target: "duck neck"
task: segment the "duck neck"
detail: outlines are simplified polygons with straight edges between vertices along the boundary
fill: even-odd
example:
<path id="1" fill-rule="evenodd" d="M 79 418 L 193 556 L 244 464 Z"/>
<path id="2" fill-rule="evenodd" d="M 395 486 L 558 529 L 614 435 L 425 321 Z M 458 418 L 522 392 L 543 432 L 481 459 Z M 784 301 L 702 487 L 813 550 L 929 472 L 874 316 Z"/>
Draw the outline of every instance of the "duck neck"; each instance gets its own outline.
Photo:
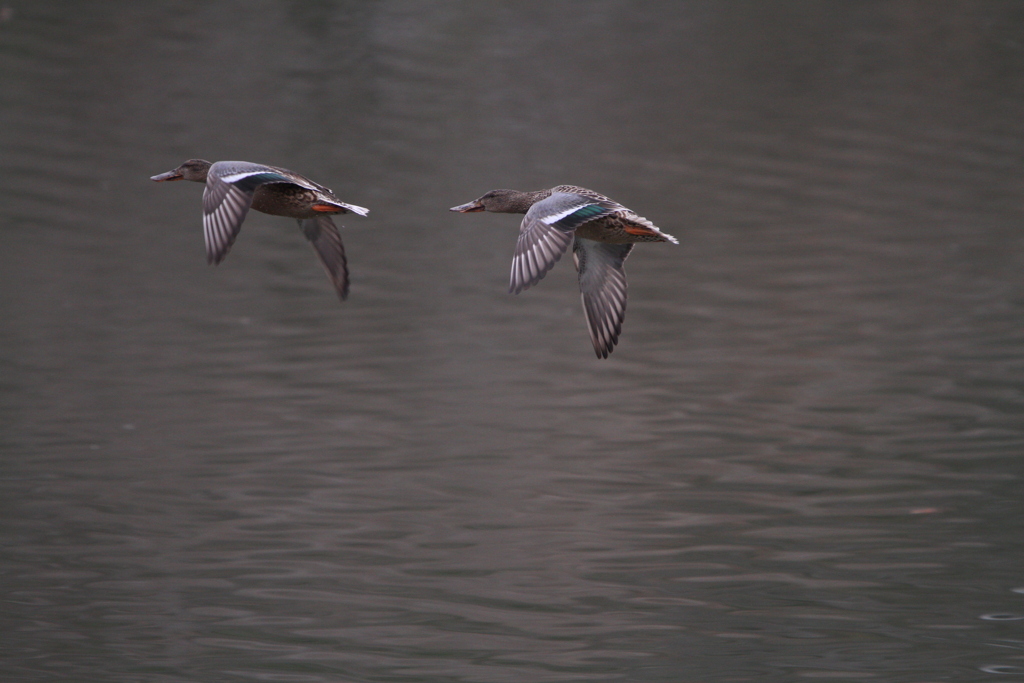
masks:
<path id="1" fill-rule="evenodd" d="M 539 190 L 528 192 L 518 192 L 507 196 L 501 206 L 497 208 L 492 209 L 490 211 L 525 214 L 537 202 L 551 195 L 551 190 Z"/>

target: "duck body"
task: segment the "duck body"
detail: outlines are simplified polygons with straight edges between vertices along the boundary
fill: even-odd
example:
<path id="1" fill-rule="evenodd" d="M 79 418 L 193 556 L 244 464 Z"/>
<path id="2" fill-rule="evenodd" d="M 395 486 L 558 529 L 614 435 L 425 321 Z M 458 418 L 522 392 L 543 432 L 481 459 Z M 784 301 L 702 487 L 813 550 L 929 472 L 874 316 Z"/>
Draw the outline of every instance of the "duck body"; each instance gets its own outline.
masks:
<path id="1" fill-rule="evenodd" d="M 482 211 L 524 214 L 513 260 L 510 284 L 510 293 L 518 293 L 537 283 L 554 266 L 571 243 L 579 278 L 582 302 L 595 352 L 599 358 L 606 358 L 617 343 L 625 313 L 627 290 L 623 265 L 635 242 L 670 242 L 678 245 L 678 241 L 635 212 L 599 193 L 577 186 L 561 185 L 550 189 L 528 192 L 513 190 L 492 190 L 479 198 L 450 210 L 463 213 Z"/>
<path id="2" fill-rule="evenodd" d="M 293 218 L 298 220 L 316 217 L 322 209 L 313 209 L 314 204 L 330 204 L 323 199 L 321 192 L 310 190 L 304 187 L 290 183 L 282 182 L 273 182 L 256 187 L 253 193 L 251 208 L 266 214 Z M 343 208 L 335 213 L 345 213 Z"/>
<path id="3" fill-rule="evenodd" d="M 200 159 L 191 159 L 175 169 L 152 177 L 157 182 L 184 180 L 206 183 L 203 200 L 203 223 L 208 262 L 218 264 L 226 257 L 250 208 L 272 215 L 294 218 L 312 245 L 341 299 L 347 298 L 349 283 L 347 263 L 340 235 L 329 214 L 352 212 L 365 216 L 368 209 L 343 202 L 328 188 L 288 169 L 241 161 L 221 161 L 213 163 Z"/>

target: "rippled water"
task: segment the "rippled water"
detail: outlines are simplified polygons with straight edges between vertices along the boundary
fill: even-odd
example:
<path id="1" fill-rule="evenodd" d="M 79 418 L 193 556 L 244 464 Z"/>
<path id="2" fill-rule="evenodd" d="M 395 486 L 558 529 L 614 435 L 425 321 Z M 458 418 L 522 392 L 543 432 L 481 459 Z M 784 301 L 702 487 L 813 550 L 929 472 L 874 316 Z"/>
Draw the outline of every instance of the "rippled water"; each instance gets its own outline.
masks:
<path id="1" fill-rule="evenodd" d="M 5 681 L 712 681 L 877 680 L 919 683 L 1024 677 L 1024 302 L 1021 159 L 1024 154 L 1024 9 L 1017 3 L 252 2 L 248 3 L 8 2 L 0 11 L 0 568 L 0 676 Z M 496 186 L 535 189 L 566 182 L 593 187 L 647 216 L 683 244 L 638 246 L 629 260 L 630 304 L 621 344 L 607 362 L 592 357 L 571 265 L 564 259 L 540 285 L 515 298 L 505 294 L 518 217 L 446 212 Z M 190 156 L 270 162 L 306 173 L 372 214 L 345 217 L 352 297 L 341 306 L 292 221 L 253 213 L 223 265 L 204 264 L 198 185 L 148 182 Z"/>

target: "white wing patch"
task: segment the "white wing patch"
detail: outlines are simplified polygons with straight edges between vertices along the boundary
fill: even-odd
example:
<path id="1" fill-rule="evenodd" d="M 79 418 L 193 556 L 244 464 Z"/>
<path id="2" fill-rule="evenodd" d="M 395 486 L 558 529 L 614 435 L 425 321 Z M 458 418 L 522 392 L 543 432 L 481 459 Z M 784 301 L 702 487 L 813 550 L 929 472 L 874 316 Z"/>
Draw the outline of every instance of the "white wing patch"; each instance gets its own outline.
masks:
<path id="1" fill-rule="evenodd" d="M 588 203 L 582 203 L 584 204 L 575 205 L 552 214 L 540 218 L 540 221 L 548 225 L 551 225 L 564 218 L 574 213 L 587 204 Z"/>
<path id="2" fill-rule="evenodd" d="M 260 170 L 256 170 L 244 172 L 228 174 L 218 176 L 220 180 L 230 184 L 249 177 L 256 175 L 266 174 L 271 171 L 268 169 L 264 169 Z"/>

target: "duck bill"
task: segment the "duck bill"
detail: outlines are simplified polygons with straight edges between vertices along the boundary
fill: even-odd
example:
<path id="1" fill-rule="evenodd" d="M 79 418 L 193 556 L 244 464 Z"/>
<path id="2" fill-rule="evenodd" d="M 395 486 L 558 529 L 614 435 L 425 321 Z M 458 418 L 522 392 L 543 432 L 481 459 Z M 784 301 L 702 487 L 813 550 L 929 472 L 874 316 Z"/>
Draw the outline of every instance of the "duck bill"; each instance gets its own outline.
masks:
<path id="1" fill-rule="evenodd" d="M 158 175 L 152 176 L 151 180 L 156 182 L 171 181 L 175 181 L 183 179 L 183 174 L 176 169 Z"/>
<path id="2" fill-rule="evenodd" d="M 478 201 L 475 200 L 468 203 L 450 208 L 450 211 L 463 213 L 484 211 L 484 206 Z"/>

